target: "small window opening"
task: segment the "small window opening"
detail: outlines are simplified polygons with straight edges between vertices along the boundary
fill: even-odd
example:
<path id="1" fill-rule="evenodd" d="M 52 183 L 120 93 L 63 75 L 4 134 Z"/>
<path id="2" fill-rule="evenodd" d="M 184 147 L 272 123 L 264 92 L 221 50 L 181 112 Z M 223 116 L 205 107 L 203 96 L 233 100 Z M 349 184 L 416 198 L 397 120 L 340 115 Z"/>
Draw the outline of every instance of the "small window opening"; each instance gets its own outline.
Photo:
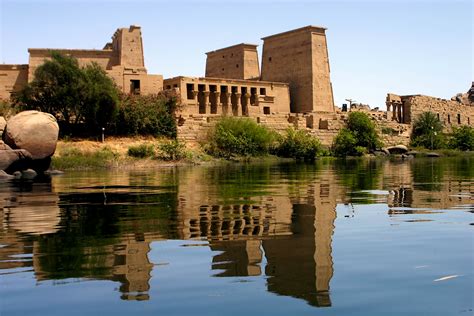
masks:
<path id="1" fill-rule="evenodd" d="M 130 90 L 131 94 L 140 94 L 140 80 L 130 80 Z"/>
<path id="2" fill-rule="evenodd" d="M 266 106 L 264 108 L 263 106 L 263 111 L 265 115 L 269 115 L 270 113 L 270 107 Z"/>
<path id="3" fill-rule="evenodd" d="M 461 124 L 461 114 L 457 114 L 457 123 L 460 124 Z"/>
<path id="4" fill-rule="evenodd" d="M 186 84 L 187 95 L 187 99 L 190 100 L 194 99 L 194 92 L 193 94 L 194 88 L 194 84 L 188 84 L 190 83 Z"/>
<path id="5" fill-rule="evenodd" d="M 266 96 L 266 88 L 260 88 L 260 95 L 262 95 Z"/>

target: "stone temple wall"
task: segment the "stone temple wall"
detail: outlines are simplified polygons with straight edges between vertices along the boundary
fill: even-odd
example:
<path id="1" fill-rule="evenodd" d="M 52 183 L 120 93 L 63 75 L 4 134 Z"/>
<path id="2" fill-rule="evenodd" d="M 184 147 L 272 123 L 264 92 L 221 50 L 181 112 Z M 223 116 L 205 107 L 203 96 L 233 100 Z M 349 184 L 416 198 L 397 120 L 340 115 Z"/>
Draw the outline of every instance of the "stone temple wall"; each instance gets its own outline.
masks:
<path id="1" fill-rule="evenodd" d="M 474 105 L 469 105 L 456 101 L 443 99 L 421 95 L 417 95 L 413 96 L 403 96 L 402 100 L 409 110 L 407 113 L 409 116 L 409 120 L 413 123 L 422 113 L 430 111 L 436 114 L 445 127 L 445 132 L 451 132 L 453 128 L 463 125 L 468 125 L 472 126 L 474 123 Z"/>
<path id="2" fill-rule="evenodd" d="M 332 145 L 334 139 L 340 129 L 344 127 L 347 120 L 347 113 L 318 113 L 302 115 L 293 113 L 264 115 L 249 118 L 264 126 L 283 134 L 289 128 L 302 129 L 307 131 L 313 136 L 318 138 L 324 146 L 328 147 Z M 207 115 L 190 115 L 178 120 L 178 138 L 183 141 L 189 144 L 203 143 L 212 127 L 223 116 Z M 385 145 L 390 146 L 401 144 L 408 145 L 410 140 L 411 126 L 408 124 L 401 124 L 384 120 L 375 121 L 376 127 Z"/>

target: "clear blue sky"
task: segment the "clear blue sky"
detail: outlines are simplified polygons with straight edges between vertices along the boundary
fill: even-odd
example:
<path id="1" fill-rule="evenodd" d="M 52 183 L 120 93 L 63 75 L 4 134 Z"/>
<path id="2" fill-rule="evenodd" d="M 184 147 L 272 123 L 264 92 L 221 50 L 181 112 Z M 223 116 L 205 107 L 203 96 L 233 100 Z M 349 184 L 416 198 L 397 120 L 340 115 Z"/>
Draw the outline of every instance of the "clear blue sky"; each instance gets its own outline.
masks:
<path id="1" fill-rule="evenodd" d="M 348 98 L 384 108 L 385 94 L 389 92 L 400 94 L 423 94 L 446 98 L 468 90 L 473 79 L 473 4 L 471 0 L 463 1 L 448 0 L 442 1 L 314 1 L 291 0 L 217 1 L 23 1 L 0 0 L 0 63 L 28 63 L 28 47 L 43 48 L 75 48 L 100 49 L 109 41 L 116 28 L 137 24 L 141 26 L 144 39 L 145 61 L 149 73 L 163 74 L 165 78 L 181 75 L 203 76 L 205 67 L 205 52 L 242 42 L 259 44 L 260 54 L 262 46 L 261 37 L 308 25 L 326 26 L 332 79 L 336 104 L 340 105 Z"/>

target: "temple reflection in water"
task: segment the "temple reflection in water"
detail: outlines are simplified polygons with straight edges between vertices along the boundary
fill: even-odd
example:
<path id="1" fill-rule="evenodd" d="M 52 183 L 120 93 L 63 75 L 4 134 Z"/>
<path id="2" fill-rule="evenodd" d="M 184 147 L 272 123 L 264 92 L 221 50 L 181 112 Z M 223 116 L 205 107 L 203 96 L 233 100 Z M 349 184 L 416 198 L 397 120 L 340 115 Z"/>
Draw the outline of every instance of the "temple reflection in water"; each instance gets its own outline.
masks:
<path id="1" fill-rule="evenodd" d="M 235 277 L 266 276 L 268 292 L 301 299 L 314 306 L 322 307 L 331 306 L 330 285 L 333 274 L 332 241 L 335 225 L 337 203 L 352 203 L 351 192 L 382 188 L 390 192 L 386 197 L 390 216 L 399 216 L 401 207 L 433 207 L 440 204 L 445 208 L 469 202 L 464 195 L 436 194 L 437 177 L 442 177 L 444 171 L 432 170 L 417 174 L 410 163 L 372 162 L 368 161 L 342 167 L 335 165 L 245 165 L 232 168 L 204 167 L 175 169 L 146 174 L 133 172 L 91 177 L 68 175 L 28 186 L 20 185 L 2 187 L 0 194 L 3 204 L 0 236 L 0 273 L 10 273 L 18 269 L 34 271 L 37 282 L 49 280 L 93 279 L 120 281 L 121 298 L 127 300 L 150 300 L 150 281 L 154 265 L 150 260 L 151 242 L 170 239 L 191 239 L 207 241 L 213 256 L 210 268 L 214 277 Z M 462 181 L 447 182 L 453 191 L 471 192 L 472 188 Z"/>

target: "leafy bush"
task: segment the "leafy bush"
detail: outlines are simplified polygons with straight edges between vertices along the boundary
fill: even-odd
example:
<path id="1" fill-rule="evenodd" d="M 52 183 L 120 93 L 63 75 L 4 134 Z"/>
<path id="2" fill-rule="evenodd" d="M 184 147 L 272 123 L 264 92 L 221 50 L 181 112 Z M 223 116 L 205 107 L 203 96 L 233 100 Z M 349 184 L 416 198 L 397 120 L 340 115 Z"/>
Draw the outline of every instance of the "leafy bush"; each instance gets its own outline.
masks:
<path id="1" fill-rule="evenodd" d="M 184 144 L 175 139 L 176 140 L 168 140 L 163 142 L 158 145 L 158 151 L 157 158 L 164 160 L 172 160 L 170 161 L 180 160 L 186 158 L 187 154 L 186 148 Z"/>
<path id="2" fill-rule="evenodd" d="M 0 116 L 2 116 L 6 119 L 7 119 L 14 115 L 18 113 L 19 109 L 15 105 L 10 103 L 10 102 L 4 100 L 0 100 Z"/>
<path id="3" fill-rule="evenodd" d="M 352 132 L 357 142 L 357 146 L 361 146 L 366 148 L 369 150 L 375 150 L 376 148 L 382 146 L 375 128 L 375 125 L 367 114 L 362 112 L 350 112 L 348 117 L 347 126 L 348 130 Z"/>
<path id="4" fill-rule="evenodd" d="M 155 154 L 154 145 L 141 144 L 136 146 L 132 146 L 128 148 L 127 154 L 132 157 L 142 158 L 149 157 L 153 157 Z"/>
<path id="5" fill-rule="evenodd" d="M 287 130 L 285 137 L 284 136 L 280 139 L 276 149 L 276 154 L 283 157 L 294 158 L 298 160 L 314 161 L 321 150 L 321 145 L 318 139 L 310 135 L 304 130 L 295 130 L 291 128 Z"/>
<path id="6" fill-rule="evenodd" d="M 341 157 L 349 155 L 350 156 L 361 156 L 372 150 L 374 150 L 382 146 L 381 142 L 375 128 L 375 125 L 367 114 L 362 112 L 350 112 L 348 118 L 347 127 L 340 130 L 333 142 L 332 149 L 334 155 Z"/>
<path id="7" fill-rule="evenodd" d="M 342 157 L 348 155 L 359 155 L 355 150 L 356 145 L 357 141 L 355 137 L 351 131 L 346 128 L 342 128 L 337 135 L 333 141 L 332 150 L 335 156 Z"/>
<path id="8" fill-rule="evenodd" d="M 452 137 L 449 141 L 449 147 L 455 149 L 457 149 L 465 151 L 473 151 L 474 149 L 474 128 L 465 125 L 458 128 L 454 128 Z"/>
<path id="9" fill-rule="evenodd" d="M 430 112 L 424 112 L 417 118 L 413 124 L 411 139 L 411 146 L 418 147 L 424 147 L 430 149 L 436 149 L 443 148 L 445 145 L 444 135 L 442 134 L 443 128 L 442 124 L 434 113 Z"/>
<path id="10" fill-rule="evenodd" d="M 115 117 L 118 100 L 118 91 L 113 81 L 98 64 L 94 63 L 82 68 L 79 65 L 77 59 L 52 51 L 51 60 L 47 60 L 36 69 L 33 81 L 12 96 L 13 102 L 25 110 L 37 110 L 53 114 L 60 124 L 62 132 L 68 134 L 75 131 L 91 130 L 106 126 Z M 87 129 L 77 127 L 85 124 Z"/>
<path id="11" fill-rule="evenodd" d="M 163 94 L 157 94 L 153 95 L 122 95 L 119 107 L 117 119 L 115 123 L 115 133 L 119 135 L 145 135 L 162 136 L 175 138 L 177 133 L 175 116 L 174 116 L 178 101 L 176 97 Z"/>
<path id="12" fill-rule="evenodd" d="M 208 144 L 206 151 L 210 154 L 217 157 L 229 158 L 233 156 L 255 156 L 268 154 L 271 146 L 276 138 L 276 133 L 271 131 L 267 128 L 257 124 L 255 121 L 245 118 L 237 118 L 230 117 L 221 119 L 210 133 L 208 139 Z"/>

